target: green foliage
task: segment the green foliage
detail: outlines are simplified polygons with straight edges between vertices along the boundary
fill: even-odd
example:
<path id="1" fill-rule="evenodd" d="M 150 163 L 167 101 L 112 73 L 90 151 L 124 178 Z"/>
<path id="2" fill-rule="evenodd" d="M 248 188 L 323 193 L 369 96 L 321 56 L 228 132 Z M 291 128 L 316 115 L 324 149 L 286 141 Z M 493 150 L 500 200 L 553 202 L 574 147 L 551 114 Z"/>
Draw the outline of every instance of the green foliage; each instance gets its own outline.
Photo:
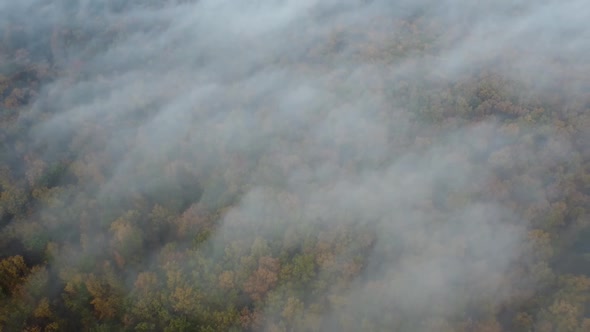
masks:
<path id="1" fill-rule="evenodd" d="M 43 174 L 37 181 L 35 185 L 37 187 L 42 187 L 51 188 L 59 185 L 62 178 L 68 171 L 68 166 L 64 163 L 56 163 L 48 168 Z"/>

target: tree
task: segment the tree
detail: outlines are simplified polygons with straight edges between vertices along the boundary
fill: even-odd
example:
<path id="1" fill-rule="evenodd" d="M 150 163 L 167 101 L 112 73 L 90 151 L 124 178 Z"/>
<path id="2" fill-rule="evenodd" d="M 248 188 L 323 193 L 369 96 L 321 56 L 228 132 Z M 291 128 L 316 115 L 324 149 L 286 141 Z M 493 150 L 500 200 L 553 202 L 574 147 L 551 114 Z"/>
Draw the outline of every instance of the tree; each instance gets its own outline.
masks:
<path id="1" fill-rule="evenodd" d="M 117 254 L 121 256 L 124 260 L 128 260 L 132 258 L 143 249 L 144 241 L 144 237 L 142 229 L 137 226 L 136 224 L 140 216 L 139 212 L 135 211 L 129 211 L 116 220 L 111 225 L 110 230 L 114 236 L 112 242 Z M 119 257 L 118 261 L 122 261 Z"/>
<path id="2" fill-rule="evenodd" d="M 255 301 L 260 301 L 264 298 L 265 294 L 277 284 L 279 268 L 280 268 L 279 260 L 268 256 L 264 256 L 259 259 L 258 268 L 248 279 L 243 285 L 244 291 Z"/>
<path id="3" fill-rule="evenodd" d="M 27 266 L 22 256 L 19 255 L 6 258 L 0 261 L 0 287 L 4 293 L 9 294 L 13 294 L 18 291 L 18 288 L 25 279 L 30 270 Z"/>

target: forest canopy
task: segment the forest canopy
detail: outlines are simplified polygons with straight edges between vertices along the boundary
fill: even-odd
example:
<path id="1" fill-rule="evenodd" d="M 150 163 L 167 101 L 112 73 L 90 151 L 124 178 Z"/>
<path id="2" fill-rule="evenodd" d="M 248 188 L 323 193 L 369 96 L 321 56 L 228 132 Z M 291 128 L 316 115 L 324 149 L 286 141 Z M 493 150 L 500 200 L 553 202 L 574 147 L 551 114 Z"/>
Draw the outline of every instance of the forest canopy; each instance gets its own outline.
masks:
<path id="1" fill-rule="evenodd" d="M 23 0 L 0 3 L 0 331 L 214 331 L 587 332 L 590 328 L 590 6 L 585 0 L 508 1 L 428 0 L 270 0 L 248 1 L 208 0 L 103 0 L 99 1 Z"/>

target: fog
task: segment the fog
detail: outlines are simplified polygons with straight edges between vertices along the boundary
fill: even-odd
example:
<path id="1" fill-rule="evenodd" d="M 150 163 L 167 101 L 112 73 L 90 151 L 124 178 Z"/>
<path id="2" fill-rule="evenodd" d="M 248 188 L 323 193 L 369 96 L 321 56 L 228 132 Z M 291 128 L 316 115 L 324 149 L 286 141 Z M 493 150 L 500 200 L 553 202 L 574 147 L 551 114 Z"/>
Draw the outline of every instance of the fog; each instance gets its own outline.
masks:
<path id="1" fill-rule="evenodd" d="M 454 115 L 437 124 L 411 106 L 412 87 L 449 85 L 487 72 L 527 86 L 526 96 L 559 90 L 573 103 L 583 98 L 588 86 L 590 43 L 590 4 L 585 1 L 468 1 L 464 0 L 376 1 L 259 0 L 255 1 L 20 1 L 0 2 L 0 19 L 23 28 L 4 32 L 5 41 L 28 50 L 30 59 L 45 59 L 49 68 L 60 73 L 57 79 L 45 82 L 29 109 L 20 113 L 19 123 L 27 126 L 27 140 L 48 160 L 72 159 L 72 165 L 96 164 L 102 175 L 78 174 L 80 187 L 61 194 L 65 205 L 77 206 L 77 195 L 108 202 L 124 202 L 138 193 L 157 196 L 167 184 L 167 173 L 179 176 L 176 186 L 198 179 L 199 197 L 188 198 L 184 210 L 225 208 L 213 234 L 201 245 L 215 251 L 231 245 L 249 250 L 256 240 L 284 241 L 285 233 L 313 226 L 324 236 L 344 225 L 369 231 L 372 245 L 361 276 L 347 287 L 323 289 L 347 300 L 323 313 L 325 330 L 339 331 L 338 316 L 367 312 L 369 316 L 414 319 L 413 331 L 432 331 L 426 316 L 451 317 L 483 303 L 510 302 L 515 285 L 503 279 L 511 264 L 533 264 L 524 243 L 532 221 L 514 211 L 511 202 L 496 199 L 488 193 L 499 169 L 507 175 L 524 174 L 541 183 L 555 165 L 569 162 L 572 146 L 555 128 L 531 124 L 514 133 L 496 117 L 483 118 L 474 125 Z M 64 248 L 54 259 L 57 266 L 77 260 L 81 252 L 103 256 L 108 240 L 98 235 L 83 247 Z M 127 271 L 130 285 L 138 272 L 153 270 L 164 247 L 153 247 L 141 264 Z M 81 215 L 60 215 L 60 221 L 75 233 L 82 219 Z M 524 193 L 528 200 L 546 201 L 545 191 Z M 542 164 L 541 171 L 529 173 L 522 166 L 532 162 Z M 262 311 L 269 322 L 278 314 L 270 305 Z M 219 188 L 219 176 L 236 187 Z M 531 143 L 538 134 L 547 138 L 542 145 Z M 500 151 L 509 144 L 516 146 L 507 156 Z M 537 280 L 531 275 L 528 287 L 534 288 Z M 293 248 L 304 237 L 293 236 Z M 63 36 L 69 28 L 78 35 Z M 351 258 L 342 249 L 342 261 Z"/>

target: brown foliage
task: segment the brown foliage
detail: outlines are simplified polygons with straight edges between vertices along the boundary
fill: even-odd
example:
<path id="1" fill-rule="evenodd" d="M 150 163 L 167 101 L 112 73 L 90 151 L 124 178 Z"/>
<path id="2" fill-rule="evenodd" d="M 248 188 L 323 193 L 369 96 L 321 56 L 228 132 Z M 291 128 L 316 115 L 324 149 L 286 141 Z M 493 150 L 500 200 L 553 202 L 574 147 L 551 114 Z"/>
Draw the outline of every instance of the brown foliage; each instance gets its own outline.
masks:
<path id="1" fill-rule="evenodd" d="M 258 269 L 250 276 L 243 285 L 244 291 L 255 301 L 261 301 L 267 292 L 275 286 L 278 280 L 278 274 L 280 267 L 279 260 L 268 256 L 264 256 L 259 259 Z"/>

